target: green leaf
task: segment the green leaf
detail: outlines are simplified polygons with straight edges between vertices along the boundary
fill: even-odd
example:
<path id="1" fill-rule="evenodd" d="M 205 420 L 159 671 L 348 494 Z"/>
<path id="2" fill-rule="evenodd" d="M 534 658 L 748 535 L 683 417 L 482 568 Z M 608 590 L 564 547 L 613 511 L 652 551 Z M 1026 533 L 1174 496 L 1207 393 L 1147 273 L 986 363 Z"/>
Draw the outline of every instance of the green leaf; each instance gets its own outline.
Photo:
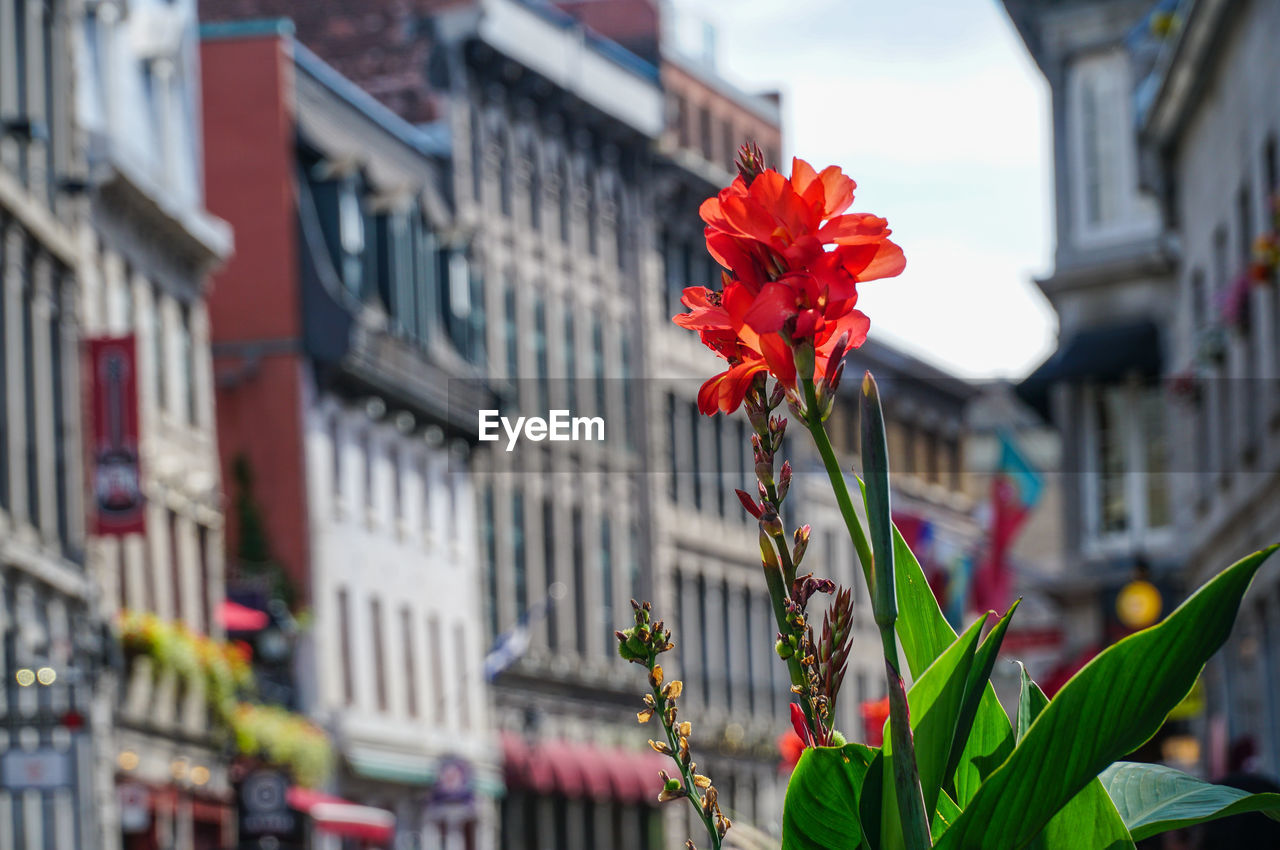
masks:
<path id="1" fill-rule="evenodd" d="M 1049 701 L 1043 693 L 1030 678 L 1026 668 L 1022 663 L 1018 662 L 1021 680 L 1021 686 L 1015 726 L 1015 737 L 1017 742 L 1021 742 L 1035 718 Z"/>
<path id="2" fill-rule="evenodd" d="M 996 847 L 1014 850 L 1025 847 L 1059 811 L 1106 766 L 1145 743 L 1161 726 L 1166 715 L 1189 691 L 1204 664 L 1228 637 L 1242 598 L 1258 568 L 1276 547 L 1251 555 L 1223 571 L 1156 626 L 1126 638 L 1105 650 L 1069 681 L 1032 724 L 1012 754 L 985 782 L 938 845 L 939 850 L 979 850 Z"/>
<path id="3" fill-rule="evenodd" d="M 1116 762 L 1101 773 L 1100 778 L 1134 838 L 1139 840 L 1167 831 L 1234 815 L 1252 812 L 1262 813 L 1275 820 L 1280 820 L 1280 793 L 1252 793 L 1232 787 L 1212 784 L 1173 769 L 1159 765 L 1127 762 Z"/>
<path id="4" fill-rule="evenodd" d="M 862 827 L 859 817 L 857 803 L 870 765 L 879 752 L 856 742 L 840 747 L 805 748 L 788 783 L 783 812 L 782 850 L 852 850 L 863 845 Z"/>
<path id="5" fill-rule="evenodd" d="M 931 827 L 931 833 L 935 843 L 961 813 L 961 809 L 945 791 L 940 794 L 937 807 Z"/>
<path id="6" fill-rule="evenodd" d="M 894 532 L 895 564 L 895 580 L 900 609 L 896 627 L 907 664 L 913 675 L 918 676 L 944 652 L 957 637 L 943 614 L 916 558 L 896 528 Z M 955 800 L 963 809 L 973 797 L 981 783 L 1013 750 L 1012 729 L 1007 715 L 989 682 L 984 682 L 979 693 L 977 709 L 955 769 L 949 779 L 956 792 Z M 989 660 L 994 664 L 995 651 Z"/>
<path id="7" fill-rule="evenodd" d="M 956 735 L 958 722 L 983 623 L 978 619 L 917 679 L 907 695 L 919 777 L 926 813 L 934 813 L 937 808 L 948 757 Z M 904 843 L 898 812 L 897 794 L 891 774 L 885 773 L 879 819 L 880 829 L 870 834 L 879 835 L 877 845 L 880 849 L 901 847 Z M 886 720 L 883 755 L 892 756 L 892 723 Z"/>
<path id="8" fill-rule="evenodd" d="M 1079 847 L 1102 848 L 1109 850 L 1132 850 L 1134 843 L 1117 809 L 1100 781 L 1096 777 L 1052 817 L 1044 829 L 1028 846 L 1029 850 L 1074 850 Z M 1020 664 L 1022 685 L 1016 727 L 1017 740 L 1021 741 L 1027 730 L 1049 702 L 1042 690 L 1030 679 L 1025 667 Z"/>
<path id="9" fill-rule="evenodd" d="M 919 773 L 927 813 L 934 813 L 945 776 L 947 762 L 955 740 L 962 707 L 984 620 L 978 619 L 916 680 L 907 694 Z M 886 746 L 886 752 L 892 752 L 891 746 Z"/>
<path id="10" fill-rule="evenodd" d="M 866 372 L 863 379 L 860 401 L 861 450 L 865 482 L 864 497 L 866 504 L 869 534 L 873 551 L 873 585 L 870 592 L 875 622 L 883 628 L 893 623 L 897 615 L 897 598 L 894 580 L 894 560 L 895 552 L 891 514 L 888 456 L 883 417 L 877 387 L 871 372 Z"/>
<path id="11" fill-rule="evenodd" d="M 1000 618 L 978 648 L 966 683 L 965 694 L 958 719 L 956 732 L 943 776 L 947 787 L 954 791 L 954 776 L 964 758 L 972 736 L 972 731 L 1004 638 L 1013 615 L 1020 603 L 1020 599 L 1015 601 L 1004 616 Z M 990 726 L 993 733 L 991 747 L 998 750 L 1001 741 L 1007 741 L 1007 733 L 1001 734 L 1007 720 Z M 974 758 L 980 757 L 981 743 L 980 738 L 970 755 Z M 996 701 L 990 708 L 1004 714 L 1003 708 Z M 980 780 L 975 769 L 973 779 Z M 985 615 L 979 622 L 985 622 Z"/>

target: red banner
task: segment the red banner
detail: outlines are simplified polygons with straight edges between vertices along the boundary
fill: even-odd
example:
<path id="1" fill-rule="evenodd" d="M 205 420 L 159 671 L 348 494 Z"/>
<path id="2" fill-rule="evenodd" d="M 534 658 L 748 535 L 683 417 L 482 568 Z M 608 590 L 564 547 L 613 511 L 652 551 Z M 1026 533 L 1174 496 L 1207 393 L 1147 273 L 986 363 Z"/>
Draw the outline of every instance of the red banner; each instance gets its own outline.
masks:
<path id="1" fill-rule="evenodd" d="M 91 442 L 93 519 L 91 534 L 117 536 L 145 532 L 145 500 L 141 492 L 138 431 L 137 363 L 135 338 L 131 335 L 88 340 L 88 374 L 92 420 Z"/>

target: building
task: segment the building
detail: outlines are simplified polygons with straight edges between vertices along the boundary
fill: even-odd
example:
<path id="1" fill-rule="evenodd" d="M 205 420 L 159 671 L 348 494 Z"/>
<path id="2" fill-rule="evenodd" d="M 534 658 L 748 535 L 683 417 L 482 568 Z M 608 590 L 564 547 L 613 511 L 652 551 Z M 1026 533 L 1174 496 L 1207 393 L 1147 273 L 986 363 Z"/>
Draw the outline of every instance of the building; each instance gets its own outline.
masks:
<path id="1" fill-rule="evenodd" d="M 1168 438 L 1174 524 L 1180 529 L 1185 587 L 1198 587 L 1234 560 L 1280 539 L 1280 311 L 1274 258 L 1280 197 L 1280 96 L 1265 82 L 1280 71 L 1280 62 L 1268 46 L 1280 33 L 1280 8 L 1265 2 L 1183 2 L 1173 10 L 1174 30 L 1163 37 L 1146 34 L 1151 70 L 1136 80 L 1133 101 L 1145 178 L 1180 249 L 1166 325 L 1169 358 L 1165 365 L 1174 413 Z M 1213 775 L 1243 766 L 1236 763 L 1252 749 L 1255 769 L 1273 775 L 1280 772 L 1280 637 L 1275 626 L 1280 608 L 1280 578 L 1272 565 L 1261 572 L 1247 595 L 1229 644 L 1206 668 L 1203 766 Z"/>
<path id="2" fill-rule="evenodd" d="M 1246 551 L 1254 551 L 1280 535 L 1280 518 L 1274 514 L 1277 463 L 1273 419 L 1276 367 L 1274 270 L 1263 264 L 1251 284 L 1255 238 L 1274 231 L 1271 200 L 1277 181 L 1276 138 L 1279 103 L 1263 82 L 1272 59 L 1263 45 L 1277 30 L 1275 10 L 1263 3 L 1149 2 L 1035 4 L 1006 0 L 1007 10 L 1052 87 L 1058 235 L 1055 272 L 1039 284 L 1061 317 L 1060 349 L 1019 387 L 1020 393 L 1052 418 L 1062 434 L 1066 582 L 1058 583 L 1058 596 L 1082 625 L 1072 651 L 1077 661 L 1156 617 Z M 1275 736 L 1275 639 L 1266 625 L 1275 604 L 1275 581 L 1265 572 L 1247 598 L 1232 642 L 1208 667 L 1196 695 L 1146 754 L 1215 776 L 1242 765 L 1227 753 L 1255 751 L 1261 767 L 1274 773 L 1280 763 Z M 1146 582 L 1158 588 L 1155 608 L 1136 618 L 1125 610 L 1128 590 Z"/>
<path id="3" fill-rule="evenodd" d="M 477 410 L 490 404 L 479 380 L 483 326 L 477 324 L 479 282 L 448 213 L 448 193 L 433 137 L 399 118 L 300 44 L 287 20 L 205 25 L 203 36 L 205 150 L 210 206 L 238 229 L 238 254 L 217 276 L 211 307 L 223 468 L 244 503 L 265 507 L 238 512 L 230 536 L 235 554 L 266 553 L 257 563 L 233 558 L 232 590 L 279 567 L 278 579 L 315 620 L 297 648 L 295 701 L 333 735 L 339 759 L 334 791 L 358 802 L 395 813 L 397 840 L 449 848 L 494 848 L 499 754 L 481 674 L 486 644 L 471 462 Z"/>
<path id="4" fill-rule="evenodd" d="M 1127 631 L 1115 613 L 1115 596 L 1131 581 L 1149 576 L 1171 594 L 1182 563 L 1171 510 L 1164 392 L 1157 379 L 1163 370 L 1169 342 L 1164 330 L 1172 310 L 1174 257 L 1155 200 L 1139 186 L 1139 161 L 1130 94 L 1136 72 L 1124 39 L 1152 6 L 1143 2 L 1043 4 L 1008 2 L 1006 8 L 1052 88 L 1057 236 L 1053 275 L 1037 282 L 1060 318 L 1059 350 L 1019 386 L 1020 395 L 1056 425 L 1062 437 L 1063 580 L 1055 583 L 1053 595 L 1075 624 L 1061 650 L 1061 663 L 1086 658 Z"/>
<path id="5" fill-rule="evenodd" d="M 105 663 L 101 631 L 94 627 L 96 602 L 91 571 L 86 559 L 79 390 L 80 296 L 78 227 L 83 219 L 83 199 L 68 191 L 67 177 L 84 173 L 85 151 L 76 141 L 74 106 L 63 83 L 73 72 L 70 38 L 74 23 L 66 4 L 6 3 L 0 25 L 0 288 L 0 608 L 5 673 L 2 691 L 5 776 L 25 758 L 51 778 L 14 787 L 0 781 L 0 843 L 48 850 L 76 845 L 97 833 L 104 794 L 95 771 L 96 751 L 104 725 L 95 682 Z"/>
<path id="6" fill-rule="evenodd" d="M 205 211 L 198 126 L 194 121 L 199 82 L 194 2 L 105 4 L 85 16 L 78 38 L 75 82 L 78 129 L 87 146 L 88 216 L 77 243 L 83 278 L 82 314 L 86 336 L 133 338 L 141 491 L 146 503 L 144 532 L 91 537 L 90 562 L 104 614 L 114 620 L 125 612 L 151 614 L 200 636 L 224 637 L 219 615 L 223 583 L 223 510 L 214 415 L 206 296 L 209 270 L 231 252 L 230 228 Z M 132 800 L 128 814 L 113 804 L 104 825 L 105 847 L 171 847 L 198 850 L 220 847 L 232 837 L 233 811 L 227 766 L 204 687 L 148 657 L 131 655 L 116 684 L 116 708 L 108 762 L 122 800 Z"/>

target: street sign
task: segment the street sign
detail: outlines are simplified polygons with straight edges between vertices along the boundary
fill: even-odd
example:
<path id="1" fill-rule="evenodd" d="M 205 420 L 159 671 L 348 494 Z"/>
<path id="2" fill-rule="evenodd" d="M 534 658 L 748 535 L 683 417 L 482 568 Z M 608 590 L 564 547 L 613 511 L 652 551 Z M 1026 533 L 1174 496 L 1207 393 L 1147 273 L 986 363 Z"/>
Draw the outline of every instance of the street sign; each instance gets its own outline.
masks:
<path id="1" fill-rule="evenodd" d="M 298 826 L 296 814 L 289 808 L 287 799 L 289 783 L 283 772 L 263 768 L 255 770 L 246 776 L 240 784 L 238 792 L 239 833 L 242 841 L 265 838 L 284 838 L 293 836 Z"/>
<path id="2" fill-rule="evenodd" d="M 69 752 L 48 747 L 33 750 L 9 749 L 0 756 L 0 785 L 10 790 L 50 790 L 72 786 L 72 764 Z"/>
<path id="3" fill-rule="evenodd" d="M 150 791 L 146 786 L 139 783 L 122 783 L 116 788 L 121 831 L 127 834 L 145 833 L 151 826 L 151 808 Z"/>

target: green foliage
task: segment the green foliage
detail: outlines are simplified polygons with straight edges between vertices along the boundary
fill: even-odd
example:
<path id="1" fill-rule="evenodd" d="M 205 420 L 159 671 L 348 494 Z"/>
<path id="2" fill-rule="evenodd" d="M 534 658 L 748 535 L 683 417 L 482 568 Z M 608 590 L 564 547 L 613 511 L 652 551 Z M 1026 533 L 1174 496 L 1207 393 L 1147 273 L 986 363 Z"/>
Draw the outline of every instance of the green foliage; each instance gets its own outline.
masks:
<path id="1" fill-rule="evenodd" d="M 1166 715 L 1189 692 L 1205 662 L 1227 638 L 1243 594 L 1272 548 L 1243 559 L 1210 581 L 1159 625 L 1129 637 L 1106 649 L 1074 677 L 1037 717 L 1008 759 L 988 778 L 937 846 L 942 850 L 977 850 L 994 847 L 1018 849 L 1029 845 L 1046 823 L 1106 766 L 1145 743 L 1161 726 Z"/>
<path id="2" fill-rule="evenodd" d="M 1134 842 L 1114 804 L 1100 781 L 1095 778 L 1052 817 L 1044 829 L 1028 846 L 1032 850 L 1070 850 L 1074 848 L 1103 848 L 1107 850 L 1132 850 Z M 1020 665 L 1022 684 L 1016 722 L 1016 738 L 1020 742 L 1035 719 L 1049 702 L 1042 690 L 1032 681 L 1024 666 Z"/>
<path id="3" fill-rule="evenodd" d="M 1208 783 L 1171 768 L 1146 763 L 1116 762 L 1101 773 L 1100 780 L 1109 793 L 1134 839 L 1140 840 L 1167 831 L 1242 813 L 1259 812 L 1280 821 L 1280 794 L 1272 793 L 1253 794 L 1236 788 Z"/>
<path id="4" fill-rule="evenodd" d="M 838 747 L 806 748 L 797 764 L 787 788 L 783 814 L 783 849 L 788 850 L 851 850 L 864 845 L 857 800 L 867 774 L 878 751 L 856 743 Z"/>

